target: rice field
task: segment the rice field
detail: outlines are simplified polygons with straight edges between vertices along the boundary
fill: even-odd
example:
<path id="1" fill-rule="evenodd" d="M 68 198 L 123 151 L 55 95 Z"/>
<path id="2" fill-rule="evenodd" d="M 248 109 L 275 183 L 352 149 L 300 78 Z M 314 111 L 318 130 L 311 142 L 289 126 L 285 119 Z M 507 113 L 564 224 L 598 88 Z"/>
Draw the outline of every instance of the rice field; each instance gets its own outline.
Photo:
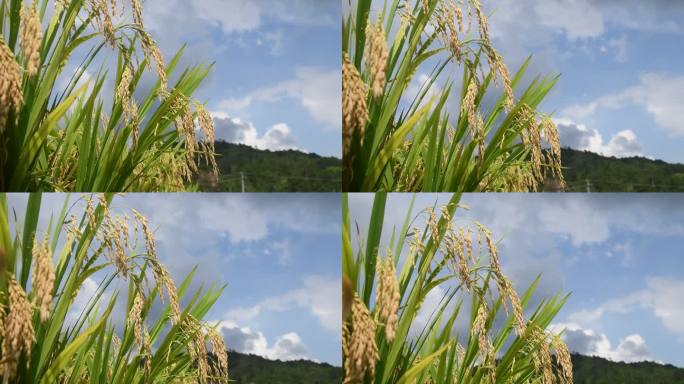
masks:
<path id="1" fill-rule="evenodd" d="M 573 383 L 573 374 L 569 351 L 560 335 L 549 331 L 549 326 L 568 298 L 566 294 L 544 298 L 534 309 L 529 305 L 539 278 L 523 292 L 517 292 L 501 267 L 496 235 L 480 223 L 459 220 L 459 212 L 467 208 L 459 205 L 460 195 L 455 193 L 447 205 L 440 207 L 427 207 L 414 213 L 413 202 L 407 207 L 402 227 L 392 229 L 391 234 L 383 232 L 387 194 L 375 193 L 366 233 L 351 230 L 366 223 L 351 223 L 348 196 L 343 195 L 343 345 L 344 383 Z M 437 292 L 436 305 L 425 312 L 426 303 Z M 426 223 L 423 227 L 414 225 L 421 217 Z"/>
<path id="2" fill-rule="evenodd" d="M 479 0 L 448 1 L 444 0 L 405 1 L 393 0 L 353 0 L 343 14 L 342 66 L 343 74 L 343 186 L 345 191 L 441 191 L 458 192 L 481 191 L 535 191 L 546 178 L 553 178 L 563 185 L 558 130 L 548 114 L 538 107 L 558 80 L 556 76 L 538 76 L 525 86 L 523 82 L 531 57 L 511 74 L 490 38 L 488 19 Z M 497 97 L 492 109 L 484 109 L 484 95 L 493 92 Z M 416 75 L 418 68 L 433 68 L 424 80 Z M 459 108 L 449 108 L 453 103 Z M 449 110 L 458 112 L 451 116 Z"/>
<path id="3" fill-rule="evenodd" d="M 0 137 L 3 149 L 0 153 L 0 189 L 7 191 L 177 191 L 192 188 L 191 182 L 200 161 L 204 161 L 215 171 L 213 121 L 203 103 L 192 97 L 213 66 L 201 64 L 181 69 L 178 64 L 185 48 L 180 47 L 173 57 L 165 58 L 145 26 L 141 0 L 32 0 L 5 0 L 0 3 Z M 105 80 L 116 85 L 110 95 L 104 86 Z M 141 85 L 143 77 L 152 78 L 151 87 Z M 73 74 L 66 71 L 67 67 L 77 67 Z"/>
<path id="4" fill-rule="evenodd" d="M 7 195 L 0 195 L 0 312 L 0 375 L 3 383 L 211 383 L 228 382 L 228 360 L 223 338 L 204 317 L 222 293 L 223 287 L 211 287 L 192 292 L 188 288 L 195 272 L 191 271 L 183 281 L 173 281 L 164 265 L 159 262 L 153 226 L 141 212 L 135 211 L 115 215 L 109 210 L 113 195 L 85 196 L 73 202 L 66 197 L 61 210 L 52 211 L 41 208 L 41 194 L 30 194 L 27 200 L 24 217 L 17 217 L 17 212 L 8 212 Z M 88 284 L 94 284 L 94 294 L 84 299 L 78 294 Z M 113 295 L 105 294 L 105 290 L 117 286 L 124 286 Z M 44 233 L 38 224 L 41 219 L 50 221 Z M 124 316 L 116 311 L 124 307 Z"/>

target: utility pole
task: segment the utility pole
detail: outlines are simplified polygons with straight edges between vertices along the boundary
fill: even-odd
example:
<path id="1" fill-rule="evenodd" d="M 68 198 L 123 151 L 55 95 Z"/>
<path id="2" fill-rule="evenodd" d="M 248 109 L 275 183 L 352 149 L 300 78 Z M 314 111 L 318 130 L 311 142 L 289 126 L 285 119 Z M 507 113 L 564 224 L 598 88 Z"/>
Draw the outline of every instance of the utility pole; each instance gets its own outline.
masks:
<path id="1" fill-rule="evenodd" d="M 245 191 L 245 183 L 244 172 L 241 171 L 240 173 L 241 177 L 241 188 L 243 194 Z"/>

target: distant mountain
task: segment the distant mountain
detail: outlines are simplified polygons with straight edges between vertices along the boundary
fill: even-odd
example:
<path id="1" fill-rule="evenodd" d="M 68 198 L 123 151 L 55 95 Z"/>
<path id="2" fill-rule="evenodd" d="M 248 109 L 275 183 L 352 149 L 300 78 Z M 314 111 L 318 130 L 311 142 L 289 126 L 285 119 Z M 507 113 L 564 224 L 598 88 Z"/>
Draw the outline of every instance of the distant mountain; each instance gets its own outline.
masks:
<path id="1" fill-rule="evenodd" d="M 197 180 L 201 191 L 227 191 L 238 192 L 242 190 L 242 180 L 245 184 L 245 192 L 341 192 L 341 159 L 333 157 L 323 157 L 316 154 L 293 150 L 279 151 L 260 150 L 246 145 L 217 141 L 216 145 L 217 161 L 220 171 L 220 175 L 218 179 L 213 178 L 204 166 Z"/>
<path id="2" fill-rule="evenodd" d="M 602 156 L 595 153 L 564 148 L 562 152 L 562 164 L 565 168 L 563 173 L 568 187 L 566 191 L 571 192 L 586 192 L 588 189 L 593 192 L 684 192 L 684 164 L 672 164 L 659 160 L 653 160 L 641 157 L 618 158 Z M 557 188 L 552 183 L 547 183 L 545 190 L 552 191 Z"/>
<path id="3" fill-rule="evenodd" d="M 599 357 L 591 357 L 575 354 L 572 357 L 574 376 L 574 384 L 684 384 L 684 369 L 669 365 L 663 365 L 652 362 L 626 363 L 610 361 Z"/>
<path id="4" fill-rule="evenodd" d="M 305 360 L 291 361 L 269 360 L 259 356 L 230 351 L 228 356 L 230 377 L 231 383 L 238 384 L 341 384 L 343 375 L 342 368 L 323 363 L 317 363 Z M 572 354 L 574 384 L 684 384 L 684 369 L 652 362 L 627 363 L 610 361 L 599 357 L 593 357 L 576 354 Z"/>
<path id="5" fill-rule="evenodd" d="M 228 356 L 230 384 L 341 384 L 343 373 L 341 367 L 336 367 L 326 363 L 317 363 L 305 360 L 289 361 L 269 360 L 257 355 L 246 354 L 230 351 Z"/>

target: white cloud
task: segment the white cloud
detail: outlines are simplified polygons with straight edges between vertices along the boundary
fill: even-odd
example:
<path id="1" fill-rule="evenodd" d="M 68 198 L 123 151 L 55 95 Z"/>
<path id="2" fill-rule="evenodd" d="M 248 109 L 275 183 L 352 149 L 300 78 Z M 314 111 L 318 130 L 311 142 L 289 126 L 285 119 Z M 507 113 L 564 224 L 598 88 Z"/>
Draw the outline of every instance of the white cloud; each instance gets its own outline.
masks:
<path id="1" fill-rule="evenodd" d="M 648 277 L 646 281 L 647 288 L 632 293 L 624 297 L 607 301 L 594 309 L 575 312 L 568 317 L 572 322 L 583 324 L 591 324 L 597 322 L 605 315 L 609 313 L 625 314 L 637 309 L 651 311 L 662 323 L 665 328 L 678 336 L 684 343 L 684 309 L 681 305 L 681 298 L 684 294 L 684 280 L 679 280 L 667 277 Z"/>
<path id="2" fill-rule="evenodd" d="M 257 29 L 261 24 L 262 12 L 258 2 L 250 0 L 196 0 L 192 2 L 197 10 L 197 15 L 201 18 L 211 23 L 215 23 L 219 25 L 225 33 L 229 33 L 239 31 L 247 31 Z"/>
<path id="3" fill-rule="evenodd" d="M 625 62 L 627 54 L 627 42 L 626 37 L 622 36 L 623 37 L 610 39 L 607 44 L 608 48 L 612 49 L 615 55 L 615 60 L 619 62 Z"/>
<path id="4" fill-rule="evenodd" d="M 590 38 L 597 37 L 603 34 L 604 30 L 604 20 L 603 15 L 599 9 L 589 0 L 547 0 L 536 3 L 535 9 L 537 17 L 541 24 L 549 27 L 562 30 L 570 41 L 582 38 Z"/>
<path id="5" fill-rule="evenodd" d="M 600 212 L 590 209 L 586 201 L 573 199 L 559 206 L 552 210 L 541 209 L 538 213 L 540 227 L 551 233 L 568 235 L 573 243 L 576 247 L 583 244 L 599 243 L 608 239 L 610 235 L 610 219 Z"/>
<path id="6" fill-rule="evenodd" d="M 653 361 L 651 354 L 643 337 L 638 334 L 632 334 L 620 339 L 618 345 L 614 347 L 606 334 L 599 333 L 591 329 L 584 328 L 575 323 L 557 323 L 550 326 L 552 332 L 564 332 L 563 338 L 571 351 L 585 355 L 602 357 L 610 360 L 628 362 Z"/>
<path id="7" fill-rule="evenodd" d="M 489 16 L 491 35 L 497 47 L 509 65 L 517 66 L 532 53 L 534 55 L 528 72 L 532 74 L 545 73 L 556 73 L 565 58 L 598 50 L 609 49 L 616 54 L 616 60 L 621 61 L 623 49 L 618 45 L 623 43 L 618 39 L 611 43 L 611 32 L 615 30 L 666 33 L 682 33 L 684 29 L 684 3 L 668 0 L 499 0 L 484 5 Z M 624 40 L 624 51 L 628 50 L 630 40 Z M 559 37 L 571 44 L 559 44 Z"/>
<path id="8" fill-rule="evenodd" d="M 654 119 L 659 125 L 677 135 L 684 135 L 684 121 L 680 116 L 681 105 L 684 105 L 684 76 L 671 76 L 655 73 L 647 73 L 640 76 L 640 84 L 630 87 L 622 91 L 601 96 L 589 103 L 570 106 L 564 110 L 563 114 L 575 119 L 581 119 L 593 115 L 598 109 L 619 109 L 631 105 L 637 105 L 643 107 Z"/>
<path id="9" fill-rule="evenodd" d="M 313 119 L 324 124 L 329 129 L 339 129 L 341 122 L 341 74 L 339 70 L 327 70 L 310 67 L 297 67 L 294 79 L 279 82 L 273 86 L 253 90 L 243 97 L 229 98 L 218 103 L 218 109 L 233 112 L 243 110 L 255 102 L 275 102 L 287 98 L 297 99 L 309 113 Z"/>
<path id="10" fill-rule="evenodd" d="M 265 19 L 270 19 L 285 23 L 303 25 L 330 25 L 333 21 L 332 15 L 325 11 L 325 3 L 317 0 L 297 0 L 293 1 L 273 0 L 263 0 L 259 1 L 247 0 L 192 0 L 188 1 L 174 0 L 149 0 L 146 4 L 145 10 L 147 19 L 156 27 L 167 29 L 178 29 L 173 25 L 166 25 L 170 19 L 181 17 L 185 20 L 196 20 L 196 26 L 205 29 L 212 27 L 218 27 L 226 34 L 254 31 L 263 27 Z M 193 33 L 185 28 L 181 30 Z"/>
<path id="11" fill-rule="evenodd" d="M 288 265 L 290 261 L 291 257 L 290 248 L 290 239 L 285 239 L 283 240 L 278 240 L 271 242 L 269 247 L 264 250 L 264 253 L 267 255 L 275 254 L 279 264 L 282 265 Z"/>
<path id="12" fill-rule="evenodd" d="M 424 104 L 440 94 L 441 94 L 442 90 L 435 82 L 426 90 L 427 84 L 430 79 L 428 75 L 424 73 L 420 73 L 412 79 L 407 88 L 406 91 L 402 97 L 405 102 L 410 103 L 418 96 L 420 92 L 427 91 L 423 100 L 423 104 Z"/>
<path id="13" fill-rule="evenodd" d="M 294 307 L 308 308 L 313 315 L 317 317 L 323 327 L 338 334 L 341 316 L 341 282 L 339 278 L 331 278 L 320 276 L 309 276 L 304 279 L 303 287 L 283 293 L 284 294 L 266 299 L 251 307 L 230 309 L 225 316 L 228 321 L 245 322 L 252 320 L 265 311 L 274 312 L 288 311 Z"/>
<path id="14" fill-rule="evenodd" d="M 308 355 L 308 350 L 297 333 L 293 332 L 286 333 L 278 337 L 274 343 L 269 345 L 269 342 L 262 332 L 254 331 L 247 327 L 241 327 L 231 321 L 220 321 L 218 329 L 223 336 L 228 348 L 239 352 L 259 355 L 271 359 L 289 360 L 310 359 Z"/>
<path id="15" fill-rule="evenodd" d="M 262 45 L 266 44 L 270 45 L 271 49 L 271 54 L 275 56 L 281 56 L 284 52 L 284 34 L 283 30 L 278 30 L 274 32 L 266 32 L 262 34 L 261 38 L 257 39 L 257 45 Z"/>
<path id="16" fill-rule="evenodd" d="M 158 243 L 174 256 L 172 260 L 178 260 L 178 269 L 183 278 L 189 267 L 200 262 L 219 262 L 221 258 L 234 257 L 231 253 L 231 247 L 226 248 L 225 240 L 233 244 L 250 243 L 262 249 L 273 230 L 283 229 L 288 233 L 323 234 L 339 233 L 340 223 L 334 220 L 335 215 L 339 215 L 339 202 L 324 194 L 313 194 L 300 199 L 294 195 L 280 196 L 270 196 L 266 194 L 212 194 L 192 196 L 170 195 L 163 199 L 154 194 L 125 197 L 123 200 L 115 199 L 113 209 L 117 211 L 123 205 L 143 211 L 153 226 L 159 229 L 155 232 Z M 216 252 L 211 258 L 205 253 L 198 257 L 198 246 L 205 252 Z M 214 268 L 211 272 L 220 273 L 220 268 Z M 277 237 L 280 242 L 288 237 Z"/>
<path id="17" fill-rule="evenodd" d="M 411 324 L 411 333 L 416 334 L 422 332 L 423 330 L 428 324 L 433 314 L 440 306 L 443 298 L 446 292 L 444 288 L 436 286 L 427 293 L 414 320 Z"/>
<path id="18" fill-rule="evenodd" d="M 236 243 L 246 241 L 253 241 L 262 239 L 268 235 L 268 221 L 266 216 L 255 211 L 254 207 L 246 204 L 240 199 L 224 199 L 223 201 L 212 204 L 201 204 L 193 207 L 197 216 L 197 220 L 194 220 L 196 225 L 192 227 L 197 231 L 205 230 L 211 233 L 222 233 L 227 234 L 232 243 Z M 240 219 L 236 220 L 217 220 L 217 215 L 222 215 L 222 213 L 227 214 Z M 173 236 L 170 241 L 177 237 Z"/>
<path id="19" fill-rule="evenodd" d="M 642 156 L 642 148 L 635 133 L 631 130 L 627 129 L 618 132 L 612 136 L 608 142 L 605 142 L 602 136 L 597 129 L 587 127 L 586 125 L 577 123 L 568 118 L 559 118 L 554 120 L 558 127 L 560 135 L 560 140 L 562 145 L 570 148 L 589 151 L 607 156 L 623 157 Z"/>
<path id="20" fill-rule="evenodd" d="M 631 242 L 618 242 L 611 245 L 609 249 L 605 252 L 607 257 L 616 257 L 620 259 L 623 267 L 632 267 L 634 262 L 635 257 L 635 253 Z"/>
<path id="21" fill-rule="evenodd" d="M 82 313 L 87 307 L 90 300 L 97 292 L 98 284 L 91 278 L 87 278 L 83 283 L 66 316 L 66 322 L 69 326 L 73 326 L 78 320 Z"/>
<path id="22" fill-rule="evenodd" d="M 299 149 L 298 144 L 298 140 L 288 125 L 284 123 L 275 124 L 260 136 L 255 126 L 249 122 L 244 122 L 238 118 L 233 118 L 220 112 L 214 114 L 214 121 L 216 132 L 216 138 L 225 140 L 229 142 L 245 144 L 256 148 L 277 151 L 291 149 Z"/>

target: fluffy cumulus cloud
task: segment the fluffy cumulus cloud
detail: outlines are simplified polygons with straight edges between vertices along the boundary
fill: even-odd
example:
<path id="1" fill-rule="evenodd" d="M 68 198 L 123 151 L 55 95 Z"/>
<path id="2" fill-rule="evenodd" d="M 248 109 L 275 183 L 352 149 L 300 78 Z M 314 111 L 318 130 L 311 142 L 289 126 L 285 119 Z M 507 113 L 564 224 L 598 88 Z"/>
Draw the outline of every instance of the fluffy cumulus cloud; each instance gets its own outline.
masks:
<path id="1" fill-rule="evenodd" d="M 205 29 L 212 28 L 219 28 L 226 34 L 253 31 L 260 28 L 266 20 L 272 20 L 283 23 L 306 25 L 329 25 L 334 22 L 333 16 L 327 12 L 323 12 L 327 1 L 307 0 L 284 1 L 280 0 L 263 0 L 259 1 L 243 0 L 149 0 L 145 9 L 147 18 L 153 26 L 164 31 L 176 29 L 173 25 L 165 25 L 168 21 L 182 18 L 186 20 L 193 19 L 197 20 L 197 27 Z M 186 32 L 193 33 L 193 31 L 182 28 Z"/>
<path id="2" fill-rule="evenodd" d="M 562 31 L 566 35 L 568 39 L 573 40 L 580 38 L 590 38 L 600 36 L 604 31 L 604 19 L 601 10 L 590 0 L 545 0 L 536 3 L 534 9 L 541 24 Z"/>
<path id="3" fill-rule="evenodd" d="M 406 103 L 411 103 L 420 93 L 425 92 L 425 94 L 422 105 L 428 102 L 433 98 L 439 96 L 443 89 L 435 83 L 432 84 L 427 88 L 428 83 L 430 79 L 429 75 L 424 73 L 419 73 L 418 75 L 413 77 L 406 90 L 406 91 L 402 97 L 402 101 Z"/>
<path id="4" fill-rule="evenodd" d="M 76 296 L 76 297 L 67 314 L 65 322 L 67 326 L 74 326 L 83 312 L 88 308 L 90 301 L 98 292 L 98 284 L 93 278 L 86 278 Z M 108 294 L 104 296 L 102 301 L 104 302 L 108 300 Z"/>
<path id="5" fill-rule="evenodd" d="M 584 328 L 577 324 L 573 323 L 559 323 L 551 325 L 551 329 L 555 332 L 563 331 L 563 338 L 571 351 L 585 355 L 601 357 L 615 361 L 631 362 L 652 361 L 653 359 L 646 342 L 642 336 L 638 334 L 631 334 L 621 338 L 615 347 L 606 335 L 595 331 L 591 329 Z"/>
<path id="6" fill-rule="evenodd" d="M 339 129 L 341 122 L 341 74 L 339 69 L 329 70 L 312 67 L 297 67 L 294 78 L 280 82 L 272 86 L 256 89 L 243 96 L 226 99 L 217 104 L 219 109 L 228 111 L 233 113 L 244 109 L 256 102 L 276 102 L 288 98 L 296 100 L 305 108 L 313 119 L 323 124 L 327 129 Z"/>
<path id="7" fill-rule="evenodd" d="M 283 123 L 276 124 L 270 128 L 262 135 L 259 134 L 256 128 L 252 123 L 244 122 L 238 118 L 233 118 L 226 115 L 218 114 L 214 119 L 217 139 L 221 139 L 229 142 L 245 144 L 260 149 L 275 150 L 298 149 L 299 142 L 287 124 Z"/>
<path id="8" fill-rule="evenodd" d="M 667 0 L 659 0 L 646 2 L 638 0 L 503 0 L 493 5 L 492 22 L 494 28 L 500 23 L 506 24 L 506 29 L 519 32 L 525 30 L 546 28 L 546 32 L 555 31 L 571 41 L 582 39 L 592 39 L 599 38 L 606 34 L 608 24 L 621 28 L 638 31 L 675 32 L 681 32 L 684 28 L 684 24 L 679 16 L 684 15 L 684 4 Z M 532 45 L 549 37 L 541 35 L 526 35 L 527 42 Z M 518 18 L 517 28 L 510 22 L 513 18 L 525 14 L 526 23 L 520 23 Z"/>
<path id="9" fill-rule="evenodd" d="M 637 156 L 642 155 L 642 148 L 635 133 L 629 129 L 620 131 L 614 135 L 606 142 L 598 130 L 576 122 L 568 118 L 560 118 L 555 120 L 559 130 L 561 142 L 564 146 L 580 150 L 585 150 L 601 154 L 608 156 L 623 157 Z"/>
<path id="10" fill-rule="evenodd" d="M 634 105 L 644 108 L 653 118 L 657 124 L 676 135 L 684 135 L 684 121 L 680 117 L 680 109 L 684 102 L 684 76 L 672 76 L 656 73 L 644 73 L 639 78 L 639 84 L 617 92 L 603 95 L 588 103 L 570 106 L 564 110 L 564 114 L 575 119 L 581 119 L 591 116 L 601 109 L 619 109 Z"/>
<path id="11" fill-rule="evenodd" d="M 684 31 L 684 3 L 667 0 L 644 1 L 638 0 L 501 0 L 484 5 L 490 17 L 490 29 L 496 45 L 509 65 L 517 66 L 533 52 L 534 56 L 529 73 L 556 73 L 564 58 L 570 57 L 580 51 L 585 53 L 594 51 L 613 55 L 616 61 L 624 61 L 629 50 L 630 40 L 613 36 L 611 31 L 618 29 L 626 33 L 643 31 L 677 33 Z M 571 49 L 558 43 L 570 43 L 575 49 Z"/>
<path id="12" fill-rule="evenodd" d="M 229 321 L 222 321 L 219 326 L 219 330 L 223 336 L 227 346 L 231 349 L 239 352 L 259 355 L 271 359 L 290 360 L 307 359 L 311 359 L 308 355 L 308 350 L 297 333 L 291 332 L 281 335 L 272 343 L 269 342 L 262 332 L 254 331 L 247 327 L 240 327 L 236 323 Z"/>
<path id="13" fill-rule="evenodd" d="M 595 323 L 605 315 L 610 313 L 625 314 L 635 310 L 645 310 L 650 311 L 661 321 L 665 328 L 684 341 L 684 307 L 680 306 L 682 296 L 684 296 L 684 281 L 667 277 L 650 277 L 646 279 L 647 287 L 642 290 L 636 291 L 624 297 L 608 301 L 593 309 L 579 311 L 572 314 L 568 317 L 575 322 L 585 324 Z"/>
<path id="14" fill-rule="evenodd" d="M 550 328 L 555 332 L 563 331 L 565 340 L 571 350 L 582 354 L 598 356 L 617 361 L 634 362 L 653 359 L 645 339 L 640 334 L 630 334 L 621 338 L 615 346 L 606 334 L 595 331 L 592 327 L 600 324 L 604 316 L 611 314 L 629 316 L 632 311 L 648 311 L 661 321 L 665 329 L 684 342 L 684 309 L 679 305 L 680 299 L 684 293 L 684 281 L 668 277 L 651 277 L 646 279 L 646 288 L 632 293 L 620 298 L 609 300 L 594 308 L 575 312 L 568 316 L 569 322 L 553 324 Z"/>
<path id="15" fill-rule="evenodd" d="M 253 306 L 245 308 L 236 308 L 228 311 L 225 316 L 228 321 L 244 322 L 252 320 L 264 312 L 281 312 L 297 308 L 308 308 L 311 314 L 316 317 L 325 329 L 338 333 L 341 314 L 341 279 L 321 276 L 309 276 L 304 279 L 302 288 L 289 291 L 281 295 L 267 299 Z"/>
<path id="16" fill-rule="evenodd" d="M 242 352 L 257 354 L 272 359 L 290 360 L 301 359 L 310 359 L 307 348 L 297 333 L 290 332 L 280 336 L 271 344 L 261 331 L 238 326 L 238 324 L 252 323 L 260 316 L 271 316 L 275 313 L 293 310 L 308 310 L 310 314 L 317 318 L 322 327 L 339 339 L 339 320 L 341 316 L 341 283 L 340 279 L 314 275 L 305 278 L 301 288 L 288 291 L 280 295 L 268 298 L 250 307 L 231 309 L 224 315 L 219 327 L 229 348 Z"/>

